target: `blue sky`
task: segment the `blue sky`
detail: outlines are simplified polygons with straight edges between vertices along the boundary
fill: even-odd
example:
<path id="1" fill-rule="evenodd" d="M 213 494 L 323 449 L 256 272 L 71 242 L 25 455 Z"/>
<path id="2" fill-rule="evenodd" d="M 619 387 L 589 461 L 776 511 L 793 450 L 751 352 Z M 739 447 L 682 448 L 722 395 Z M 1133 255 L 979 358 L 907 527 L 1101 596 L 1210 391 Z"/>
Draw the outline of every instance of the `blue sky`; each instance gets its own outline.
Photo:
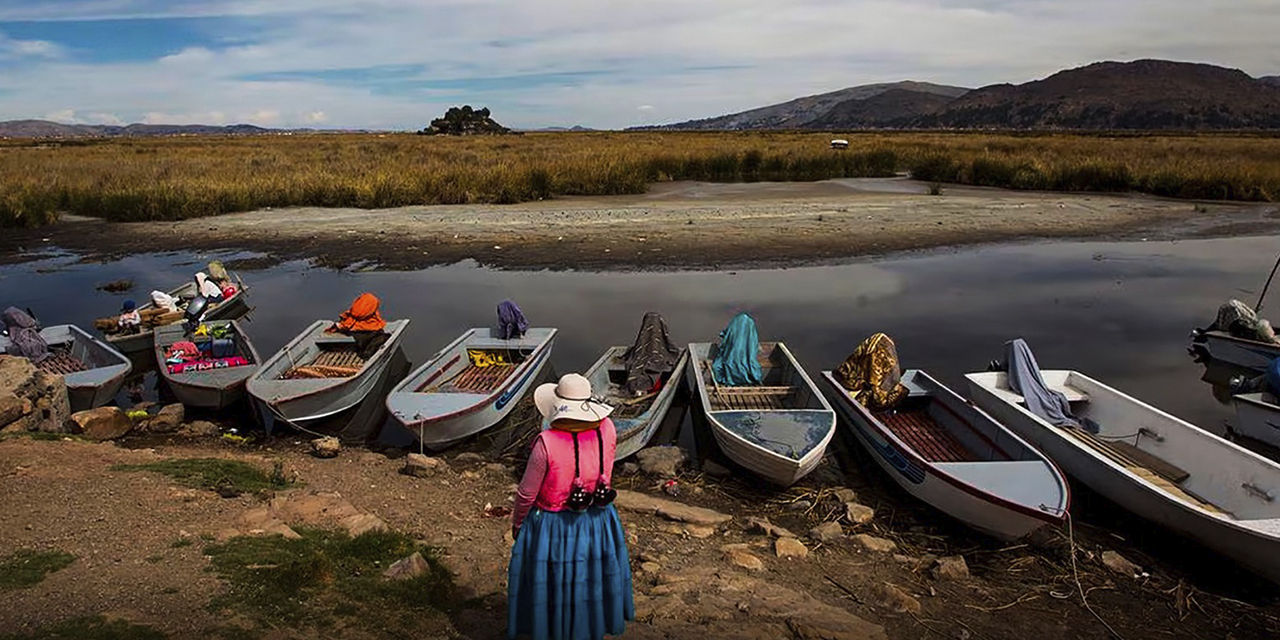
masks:
<path id="1" fill-rule="evenodd" d="M 0 119 L 44 118 L 68 122 L 253 123 L 268 126 L 419 128 L 452 104 L 488 105 L 502 123 L 519 127 L 582 125 L 607 128 L 707 117 L 853 85 L 910 79 L 968 86 L 1029 80 L 1098 60 L 1152 57 L 1216 63 L 1257 75 L 1280 74 L 1280 48 L 1273 44 L 1280 20 L 1274 0 L 791 0 L 785 2 L 749 0 L 306 0 L 0 0 Z"/>

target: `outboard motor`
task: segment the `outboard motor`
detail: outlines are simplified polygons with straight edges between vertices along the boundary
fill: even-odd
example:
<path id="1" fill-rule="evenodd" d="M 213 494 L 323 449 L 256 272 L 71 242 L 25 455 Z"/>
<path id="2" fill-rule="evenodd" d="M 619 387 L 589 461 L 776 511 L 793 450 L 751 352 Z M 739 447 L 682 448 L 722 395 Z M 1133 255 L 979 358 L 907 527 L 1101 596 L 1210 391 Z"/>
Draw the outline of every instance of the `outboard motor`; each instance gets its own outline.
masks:
<path id="1" fill-rule="evenodd" d="M 184 330 L 189 334 L 195 331 L 198 326 L 203 322 L 205 313 L 208 307 L 208 302 L 206 298 L 202 296 L 197 296 L 186 306 L 184 325 Z"/>

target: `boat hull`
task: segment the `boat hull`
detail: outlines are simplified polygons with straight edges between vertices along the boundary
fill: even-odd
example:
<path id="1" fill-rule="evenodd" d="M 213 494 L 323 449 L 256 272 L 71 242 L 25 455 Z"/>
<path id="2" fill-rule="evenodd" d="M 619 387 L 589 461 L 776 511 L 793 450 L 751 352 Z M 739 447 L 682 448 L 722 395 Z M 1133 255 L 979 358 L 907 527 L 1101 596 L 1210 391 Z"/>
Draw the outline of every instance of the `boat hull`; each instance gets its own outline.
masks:
<path id="1" fill-rule="evenodd" d="M 1094 451 L 1080 447 L 1073 438 L 998 394 L 991 380 L 1000 373 L 966 373 L 973 401 L 1020 436 L 1038 447 L 1069 475 L 1111 501 L 1143 518 L 1198 541 L 1206 547 L 1234 560 L 1243 567 L 1280 584 L 1280 518 L 1247 521 L 1253 526 L 1246 527 L 1230 517 L 1214 514 L 1172 496 Z M 1164 431 L 1170 424 L 1185 430 L 1191 441 L 1206 443 L 1204 456 L 1224 451 L 1247 464 L 1223 466 L 1220 470 L 1226 474 L 1251 473 L 1253 482 L 1270 486 L 1280 471 L 1280 467 L 1196 427 L 1134 399 L 1123 396 L 1146 415 L 1123 426 L 1133 430 L 1158 423 Z M 1068 373 L 1088 381 L 1092 388 L 1085 393 L 1105 392 L 1124 396 L 1117 391 L 1073 372 Z M 1046 380 L 1058 372 L 1044 371 Z M 1239 478 L 1228 481 L 1240 487 Z"/>
<path id="2" fill-rule="evenodd" d="M 1250 377 L 1262 375 L 1267 367 L 1275 358 L 1280 357 L 1280 345 L 1261 342 L 1239 338 L 1220 331 L 1197 331 L 1189 348 L 1190 353 L 1206 364 L 1205 381 L 1218 386 L 1227 386 L 1233 376 L 1243 376 Z"/>
<path id="3" fill-rule="evenodd" d="M 713 344 L 707 343 L 691 343 L 688 348 L 689 364 L 686 370 L 691 378 L 691 388 L 696 389 L 710 430 L 720 448 L 728 458 L 769 482 L 782 486 L 790 486 L 814 470 L 821 461 L 835 431 L 836 413 L 782 343 L 776 343 L 768 355 L 770 359 L 776 358 L 776 369 L 783 372 L 799 393 L 806 394 L 807 401 L 802 407 L 773 410 L 716 410 L 707 381 Z M 780 453 L 755 442 L 745 435 L 753 432 L 770 434 L 771 439 L 792 439 L 784 444 L 793 450 L 803 447 L 800 456 Z"/>
<path id="4" fill-rule="evenodd" d="M 1061 491 L 1045 495 L 1045 504 L 1050 508 L 1037 512 L 1014 504 L 997 496 L 987 493 L 940 470 L 888 435 L 885 427 L 841 386 L 830 371 L 822 374 L 832 393 L 834 406 L 849 425 L 856 439 L 884 471 L 906 492 L 975 530 L 999 539 L 1009 541 L 1020 539 L 1047 525 L 1060 525 L 1065 522 L 1065 514 L 1069 506 L 1069 495 L 1065 480 L 1047 460 L 1039 460 L 1056 475 Z"/>
<path id="5" fill-rule="evenodd" d="M 205 320 L 233 320 L 241 318 L 251 311 L 247 298 L 247 290 L 243 288 L 232 297 L 210 308 L 205 316 Z M 144 354 L 152 349 L 154 342 L 154 331 L 146 330 L 138 333 L 125 336 L 106 336 L 105 341 L 118 351 L 128 356 Z M 195 283 L 188 283 L 168 292 L 172 297 L 193 296 L 196 290 Z M 138 306 L 139 311 L 154 307 L 151 302 Z"/>
<path id="6" fill-rule="evenodd" d="M 521 339 L 500 340 L 489 337 L 490 329 L 476 328 L 468 331 L 404 379 L 386 398 L 388 413 L 405 428 L 414 433 L 424 447 L 439 450 L 493 427 L 507 417 L 532 387 L 549 361 L 557 330 L 532 328 Z M 488 393 L 433 393 L 415 391 L 441 377 L 454 366 L 464 365 L 467 347 L 499 349 L 531 349 L 530 353 L 500 386 Z"/>
<path id="7" fill-rule="evenodd" d="M 373 356 L 366 360 L 357 374 L 346 378 L 333 378 L 293 381 L 267 378 L 277 375 L 288 361 L 291 353 L 306 348 L 308 338 L 322 333 L 333 322 L 320 319 L 257 370 L 247 381 L 246 389 L 258 404 L 265 425 L 269 434 L 275 419 L 294 424 L 304 424 L 332 416 L 355 406 L 365 399 L 379 383 L 401 341 L 409 320 L 388 321 L 386 330 L 391 335 Z"/>
<path id="8" fill-rule="evenodd" d="M 126 356 L 103 341 L 74 325 L 56 325 L 41 329 L 40 335 L 51 348 L 70 348 L 73 357 L 93 367 L 85 371 L 62 374 L 66 387 L 71 412 L 87 410 L 112 403 L 132 370 L 132 364 Z M 0 353 L 8 346 L 7 338 L 0 337 Z"/>
<path id="9" fill-rule="evenodd" d="M 627 418 L 619 417 L 619 412 L 625 399 L 610 396 L 605 399 L 616 407 L 613 419 L 618 435 L 615 459 L 620 460 L 627 458 L 647 446 L 664 422 L 674 401 L 678 387 L 683 380 L 684 371 L 688 361 L 688 351 L 682 351 L 665 385 L 652 400 L 648 408 L 641 414 Z M 629 347 L 615 346 L 607 350 L 583 375 L 591 381 L 593 390 L 609 389 L 609 371 L 611 367 L 623 366 L 622 357 Z"/>
<path id="10" fill-rule="evenodd" d="M 1233 429 L 1240 435 L 1280 448 L 1280 408 L 1269 394 L 1251 393 L 1232 396 L 1238 420 Z"/>
<path id="11" fill-rule="evenodd" d="M 173 343 L 184 338 L 185 333 L 180 325 L 156 328 L 154 350 L 158 371 L 178 401 L 188 407 L 221 410 L 237 402 L 246 395 L 246 382 L 257 370 L 262 360 L 241 324 L 235 321 L 229 321 L 238 339 L 242 339 L 252 364 L 234 368 L 181 374 L 170 374 L 165 359 L 165 351 Z"/>

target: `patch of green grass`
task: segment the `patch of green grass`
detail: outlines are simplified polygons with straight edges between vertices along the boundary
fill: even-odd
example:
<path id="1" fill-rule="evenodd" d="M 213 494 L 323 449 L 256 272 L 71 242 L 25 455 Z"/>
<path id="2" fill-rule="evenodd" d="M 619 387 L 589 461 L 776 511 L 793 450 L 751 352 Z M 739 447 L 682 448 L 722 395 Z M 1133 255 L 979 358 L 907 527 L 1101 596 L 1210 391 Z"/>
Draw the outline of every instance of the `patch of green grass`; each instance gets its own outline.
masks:
<path id="1" fill-rule="evenodd" d="M 229 583 L 226 591 L 213 599 L 212 609 L 245 614 L 263 626 L 329 626 L 338 618 L 360 620 L 360 624 L 389 634 L 402 632 L 411 635 L 417 617 L 433 615 L 445 607 L 452 592 L 451 575 L 435 559 L 434 551 L 401 532 L 374 531 L 353 538 L 344 532 L 319 529 L 299 529 L 300 539 L 286 539 L 280 536 L 237 537 L 205 549 L 214 571 Z M 392 563 L 415 552 L 422 553 L 431 569 L 424 575 L 401 581 L 388 581 L 381 575 Z"/>
<path id="2" fill-rule="evenodd" d="M 195 542 L 190 538 L 180 538 L 173 541 L 170 545 L 170 547 L 176 549 L 185 547 L 190 546 Z"/>
<path id="3" fill-rule="evenodd" d="M 65 568 L 76 559 L 74 555 L 60 551 L 43 551 L 27 549 L 22 549 L 0 559 L 0 591 L 27 588 L 40 583 L 49 574 Z"/>
<path id="4" fill-rule="evenodd" d="M 241 493 L 261 493 L 268 490 L 285 488 L 290 484 L 281 474 L 275 473 L 268 474 L 257 467 L 243 461 L 213 458 L 187 458 L 166 460 L 150 463 L 130 465 L 114 465 L 112 471 L 150 471 L 167 475 L 183 486 L 216 491 L 225 495 L 235 495 Z"/>
<path id="5" fill-rule="evenodd" d="M 0 636 L 0 640 L 167 640 L 167 635 L 150 627 L 121 620 L 108 620 L 100 616 L 89 616 L 70 620 L 40 629 L 28 634 L 8 635 Z"/>
<path id="6" fill-rule="evenodd" d="M 164 557 L 161 555 L 153 555 L 149 556 L 145 559 L 148 563 L 155 564 L 160 563 L 164 561 Z"/>

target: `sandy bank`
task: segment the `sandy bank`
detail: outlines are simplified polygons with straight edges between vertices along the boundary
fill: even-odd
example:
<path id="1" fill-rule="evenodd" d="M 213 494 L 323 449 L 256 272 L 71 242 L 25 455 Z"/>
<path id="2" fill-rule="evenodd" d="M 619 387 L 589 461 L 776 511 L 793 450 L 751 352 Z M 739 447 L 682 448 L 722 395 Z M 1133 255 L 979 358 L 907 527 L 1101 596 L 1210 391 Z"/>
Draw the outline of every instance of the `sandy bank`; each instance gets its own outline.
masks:
<path id="1" fill-rule="evenodd" d="M 16 232 L 0 242 L 0 259 L 13 262 L 25 252 L 51 245 L 102 256 L 160 250 L 241 248 L 264 252 L 275 258 L 313 258 L 330 266 L 372 261 L 386 268 L 411 268 L 470 259 L 498 267 L 615 268 L 721 267 L 768 263 L 806 263 L 907 250 L 1021 239 L 1079 237 L 1147 237 L 1164 239 L 1271 232 L 1280 229 L 1280 206 L 1176 201 L 1139 196 L 1062 194 L 944 186 L 941 195 L 929 195 L 927 185 L 904 179 L 848 179 L 806 183 L 764 183 L 742 184 L 674 183 L 656 185 L 646 195 L 599 198 L 571 198 L 514 205 L 420 206 L 378 210 L 306 208 L 264 210 L 177 222 L 113 223 L 75 218 L 41 230 Z"/>

